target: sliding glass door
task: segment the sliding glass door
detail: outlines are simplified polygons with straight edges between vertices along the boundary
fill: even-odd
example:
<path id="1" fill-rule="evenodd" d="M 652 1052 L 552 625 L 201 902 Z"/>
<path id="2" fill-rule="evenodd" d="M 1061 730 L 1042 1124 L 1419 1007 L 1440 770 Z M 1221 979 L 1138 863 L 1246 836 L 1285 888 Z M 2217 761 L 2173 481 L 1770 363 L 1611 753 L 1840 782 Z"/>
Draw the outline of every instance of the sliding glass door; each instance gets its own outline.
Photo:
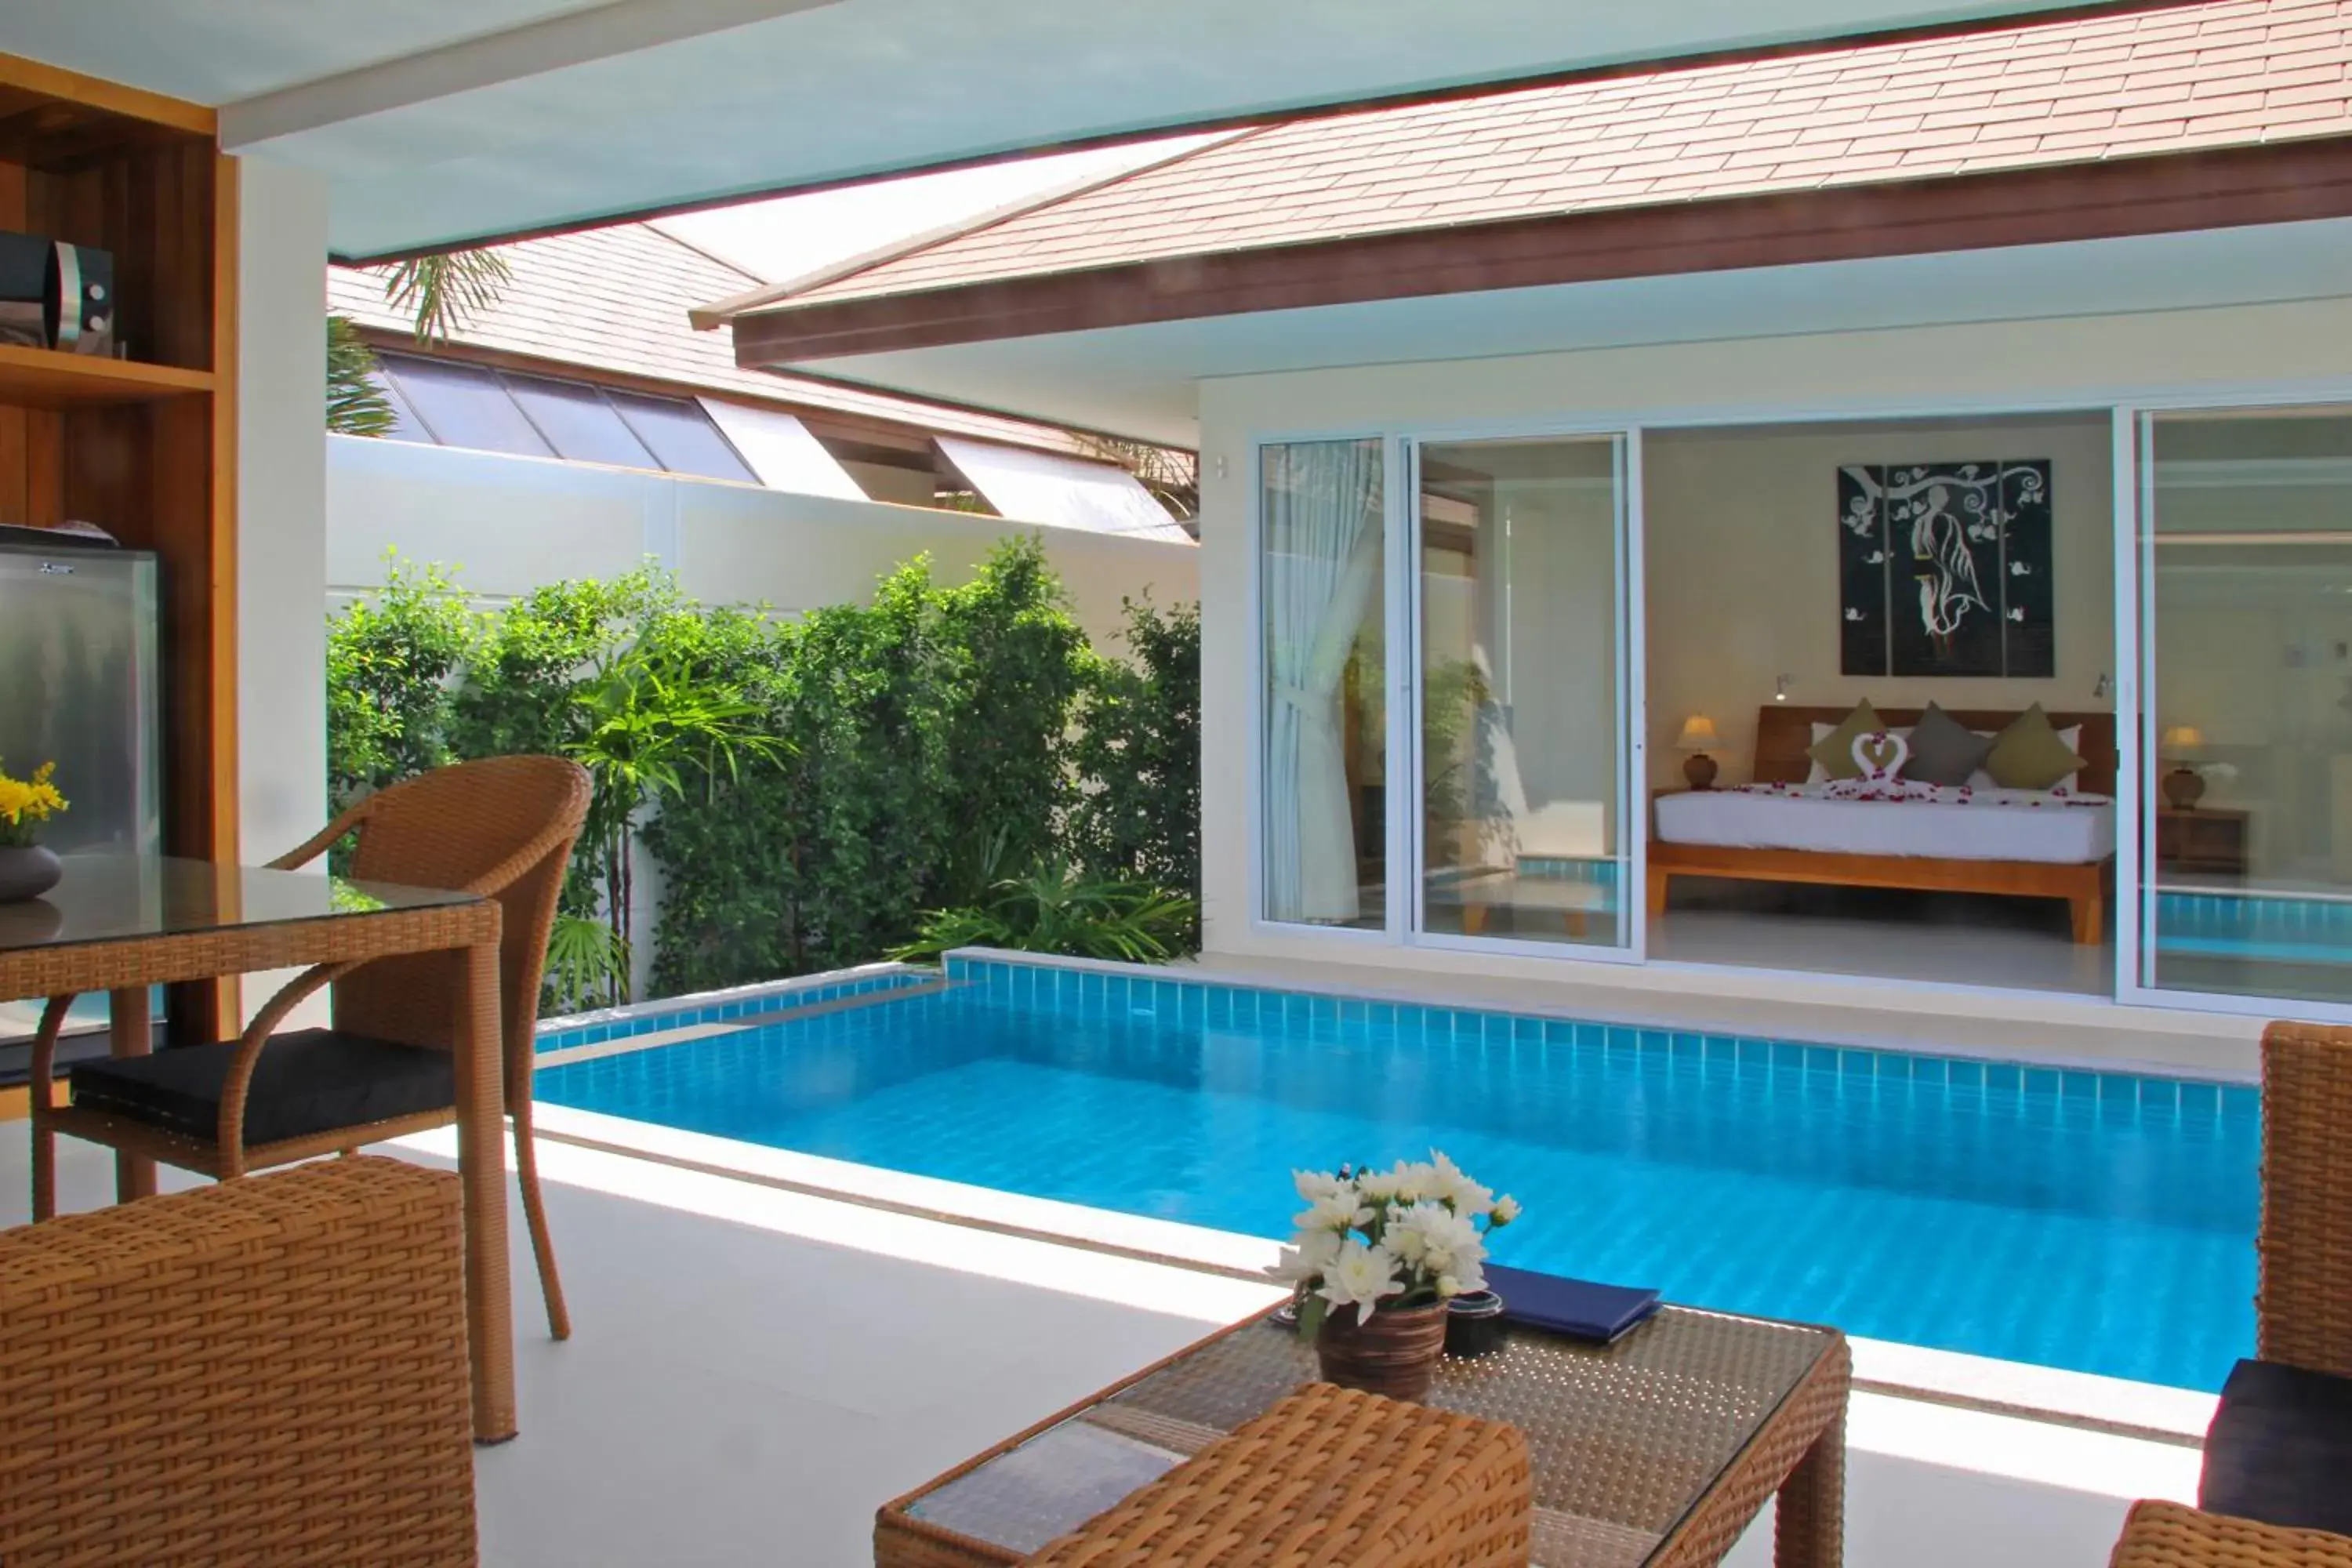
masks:
<path id="1" fill-rule="evenodd" d="M 2152 990 L 2352 1004 L 2352 409 L 2147 415 L 2140 432 L 2139 583 L 2143 647 L 2137 984 Z"/>
<path id="2" fill-rule="evenodd" d="M 1413 451 L 1414 631 L 1408 670 L 1417 720 L 1417 786 L 1412 816 L 1419 890 L 1413 929 L 1429 937 L 1639 953 L 1641 812 L 1634 800 L 1639 674 L 1633 658 L 1628 437 L 1604 435 L 1420 444 Z"/>

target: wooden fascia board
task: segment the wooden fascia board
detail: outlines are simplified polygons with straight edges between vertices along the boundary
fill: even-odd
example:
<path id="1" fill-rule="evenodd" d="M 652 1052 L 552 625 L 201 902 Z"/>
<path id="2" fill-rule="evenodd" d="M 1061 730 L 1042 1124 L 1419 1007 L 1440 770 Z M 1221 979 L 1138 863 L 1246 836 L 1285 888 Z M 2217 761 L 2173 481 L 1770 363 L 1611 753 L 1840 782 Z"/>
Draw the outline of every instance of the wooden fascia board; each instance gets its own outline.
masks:
<path id="1" fill-rule="evenodd" d="M 737 363 L 760 369 L 842 356 L 1252 312 L 1580 282 L 2108 238 L 2352 216 L 2352 136 L 1642 206 L 1212 253 L 759 312 L 735 320 Z"/>

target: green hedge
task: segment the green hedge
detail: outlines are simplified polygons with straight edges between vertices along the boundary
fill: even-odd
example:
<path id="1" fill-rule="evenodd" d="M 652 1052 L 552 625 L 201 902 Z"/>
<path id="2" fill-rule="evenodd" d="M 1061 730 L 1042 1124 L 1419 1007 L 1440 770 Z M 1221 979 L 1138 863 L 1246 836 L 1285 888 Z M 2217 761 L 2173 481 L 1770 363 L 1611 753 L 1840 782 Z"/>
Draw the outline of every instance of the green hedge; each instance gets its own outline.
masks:
<path id="1" fill-rule="evenodd" d="M 927 910 L 981 901 L 993 882 L 1052 859 L 1196 900 L 1198 894 L 1198 612 L 1129 603 L 1123 658 L 1089 647 L 1036 541 L 1000 545 L 968 584 L 940 587 L 920 558 L 887 575 L 868 605 L 824 607 L 795 621 L 687 601 L 662 574 L 551 584 L 496 614 L 469 611 L 449 573 L 394 563 L 383 593 L 330 619 L 330 773 L 339 801 L 449 760 L 523 751 L 576 752 L 587 742 L 595 695 L 626 669 L 650 668 L 748 718 L 760 745 L 686 747 L 676 789 L 639 831 L 665 877 L 652 967 L 654 990 L 671 994 L 868 962 L 913 939 Z M 583 842 L 564 900 L 574 918 L 608 911 L 619 887 L 612 844 Z"/>

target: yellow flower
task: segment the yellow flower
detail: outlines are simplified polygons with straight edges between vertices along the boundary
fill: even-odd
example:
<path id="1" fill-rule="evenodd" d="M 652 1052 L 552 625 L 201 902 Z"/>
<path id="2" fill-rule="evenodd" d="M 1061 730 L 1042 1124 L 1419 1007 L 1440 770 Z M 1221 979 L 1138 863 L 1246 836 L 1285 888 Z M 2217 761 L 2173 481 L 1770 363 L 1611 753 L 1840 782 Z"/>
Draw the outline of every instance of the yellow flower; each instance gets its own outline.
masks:
<path id="1" fill-rule="evenodd" d="M 8 838 L 25 841 L 32 826 L 68 808 L 68 804 L 52 782 L 56 764 L 50 761 L 36 769 L 29 780 L 19 780 L 0 770 L 0 826 L 9 830 Z"/>

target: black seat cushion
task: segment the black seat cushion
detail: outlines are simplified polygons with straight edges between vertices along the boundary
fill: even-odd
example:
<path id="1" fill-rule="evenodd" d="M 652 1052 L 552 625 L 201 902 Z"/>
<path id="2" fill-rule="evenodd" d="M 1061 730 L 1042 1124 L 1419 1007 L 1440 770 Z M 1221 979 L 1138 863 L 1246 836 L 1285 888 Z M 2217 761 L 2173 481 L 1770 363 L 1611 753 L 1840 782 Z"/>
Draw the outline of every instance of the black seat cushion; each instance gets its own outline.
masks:
<path id="1" fill-rule="evenodd" d="M 263 1049 L 250 1085 L 244 1115 L 244 1143 L 253 1146 L 454 1107 L 454 1074 L 449 1054 L 327 1029 L 311 1029 L 274 1036 Z M 224 1082 L 238 1046 L 228 1042 L 167 1048 L 145 1057 L 100 1058 L 75 1063 L 68 1073 L 72 1100 L 76 1107 L 116 1115 L 208 1142 L 215 1139 Z"/>
<path id="2" fill-rule="evenodd" d="M 2242 1360 L 2229 1377 L 2207 1438 L 2199 1506 L 2210 1511 L 2281 1526 L 2352 1535 L 2352 1380 L 2274 1363 Z"/>

